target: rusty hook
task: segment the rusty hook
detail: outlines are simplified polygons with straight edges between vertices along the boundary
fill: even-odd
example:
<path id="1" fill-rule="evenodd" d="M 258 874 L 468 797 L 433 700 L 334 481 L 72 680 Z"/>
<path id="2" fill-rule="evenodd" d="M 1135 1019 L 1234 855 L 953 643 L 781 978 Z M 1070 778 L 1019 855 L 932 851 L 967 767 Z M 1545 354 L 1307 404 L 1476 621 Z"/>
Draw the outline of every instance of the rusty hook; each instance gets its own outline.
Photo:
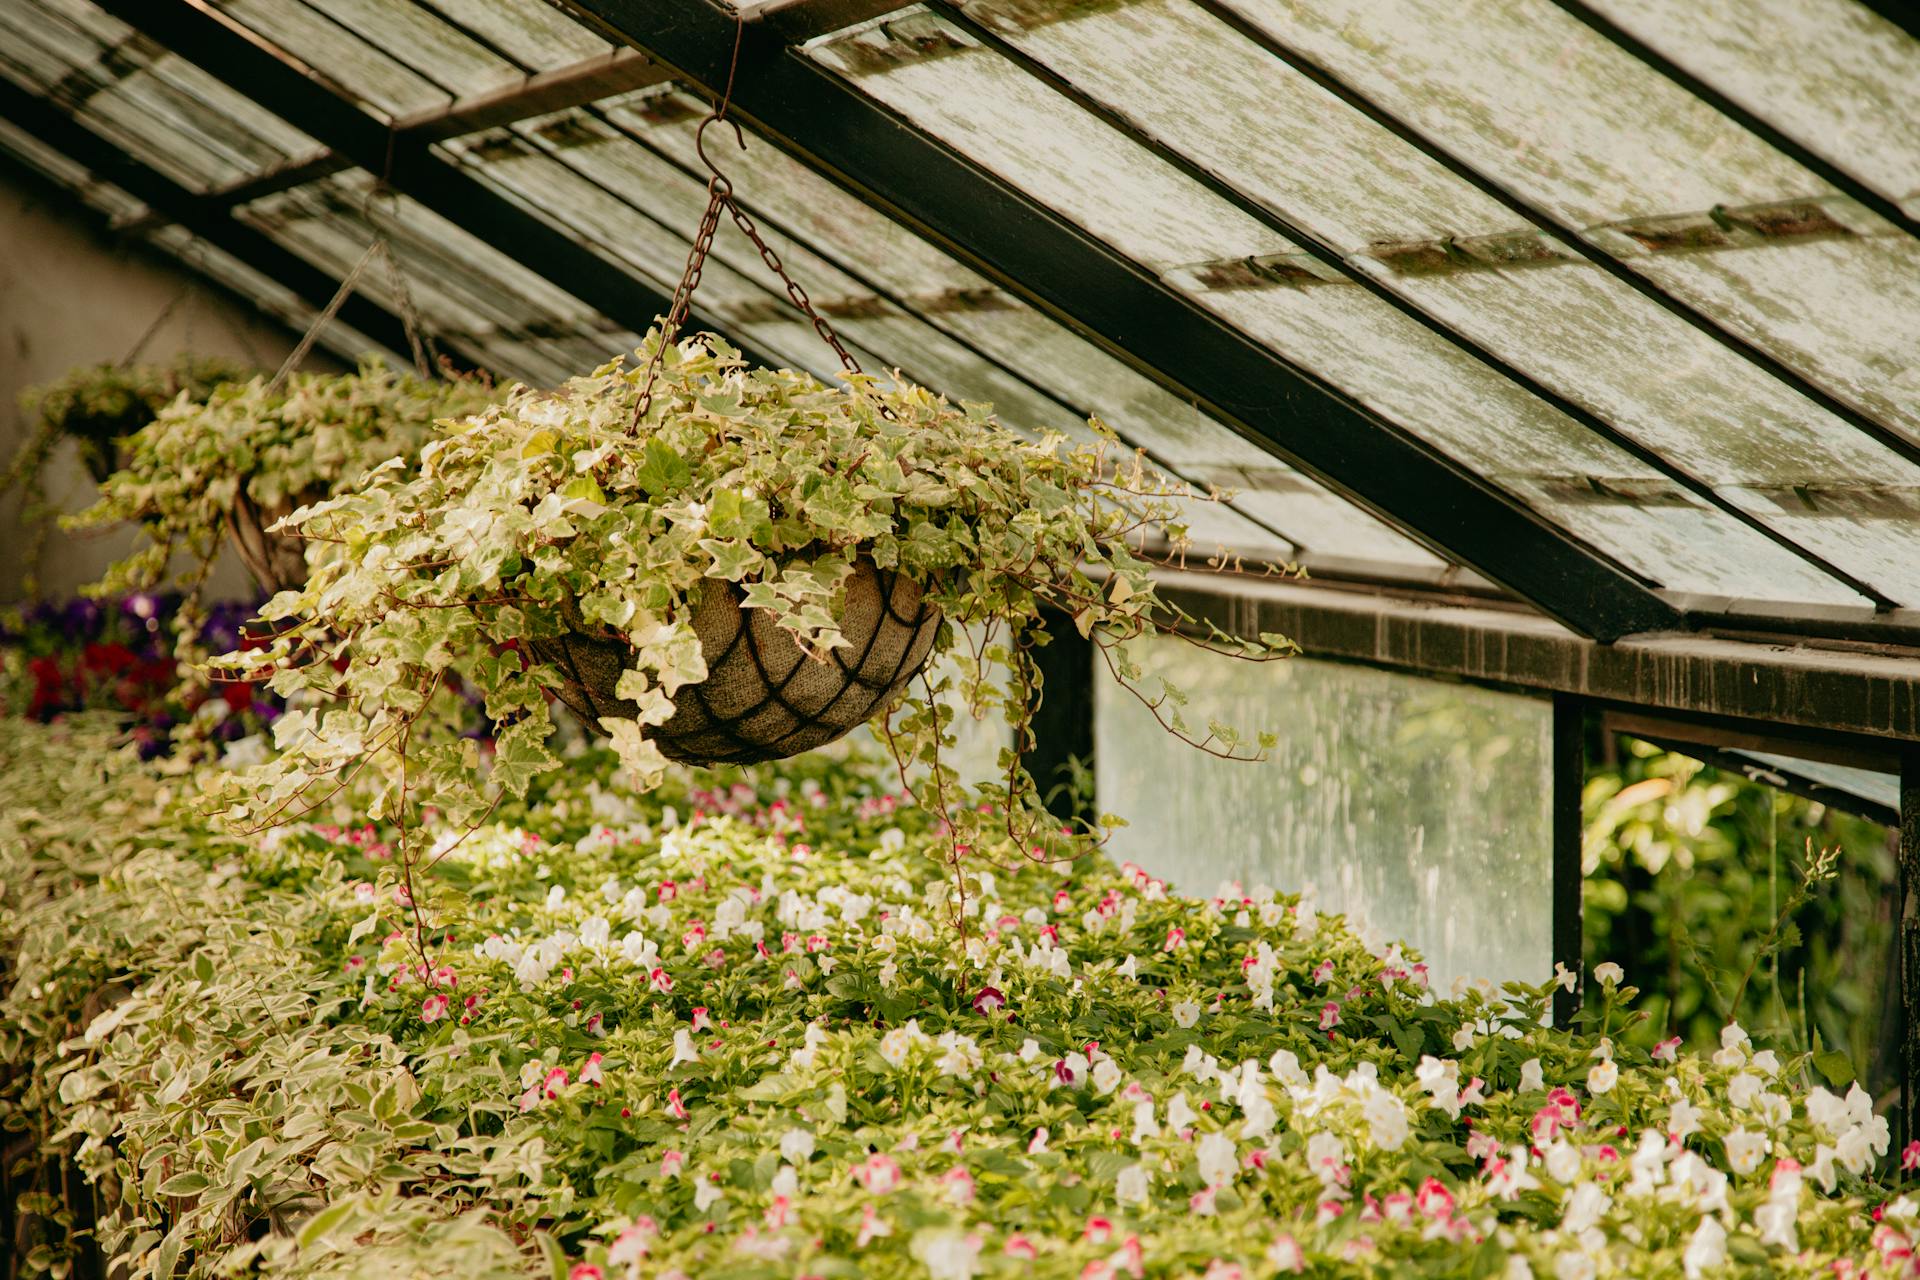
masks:
<path id="1" fill-rule="evenodd" d="M 739 148 L 744 151 L 746 147 L 744 136 L 737 123 L 719 114 L 713 114 L 702 120 L 696 131 L 695 151 L 698 156 L 708 169 L 713 178 L 723 182 L 728 182 L 716 163 L 704 150 L 704 133 L 709 126 L 717 122 L 724 123 L 734 131 Z"/>

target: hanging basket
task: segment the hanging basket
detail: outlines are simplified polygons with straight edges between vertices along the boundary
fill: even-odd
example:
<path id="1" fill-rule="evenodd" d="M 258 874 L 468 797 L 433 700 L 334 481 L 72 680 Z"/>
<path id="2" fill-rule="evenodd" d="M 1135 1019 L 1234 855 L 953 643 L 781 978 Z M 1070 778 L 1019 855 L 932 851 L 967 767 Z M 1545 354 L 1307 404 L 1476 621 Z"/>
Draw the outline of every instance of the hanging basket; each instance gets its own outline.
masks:
<path id="1" fill-rule="evenodd" d="M 667 758 L 692 764 L 748 764 L 789 757 L 836 740 L 883 709 L 928 660 L 940 622 L 940 610 L 924 598 L 920 583 L 861 559 L 847 579 L 841 630 L 849 644 L 820 659 L 810 658 L 766 610 L 742 608 L 743 593 L 731 583 L 710 581 L 692 620 L 709 671 L 705 681 L 682 687 L 674 696 L 675 715 L 645 732 Z M 559 637 L 530 641 L 531 656 L 561 672 L 560 699 L 596 731 L 601 716 L 634 717 L 639 708 L 613 693 L 630 657 L 627 644 L 614 634 L 596 630 L 569 610 L 573 631 Z"/>
<path id="2" fill-rule="evenodd" d="M 243 483 L 227 513 L 229 541 L 257 584 L 269 595 L 301 586 L 306 582 L 307 570 L 303 542 L 298 538 L 268 531 L 271 526 L 298 507 L 324 499 L 324 492 L 315 490 L 282 501 L 264 510 L 249 496 Z"/>

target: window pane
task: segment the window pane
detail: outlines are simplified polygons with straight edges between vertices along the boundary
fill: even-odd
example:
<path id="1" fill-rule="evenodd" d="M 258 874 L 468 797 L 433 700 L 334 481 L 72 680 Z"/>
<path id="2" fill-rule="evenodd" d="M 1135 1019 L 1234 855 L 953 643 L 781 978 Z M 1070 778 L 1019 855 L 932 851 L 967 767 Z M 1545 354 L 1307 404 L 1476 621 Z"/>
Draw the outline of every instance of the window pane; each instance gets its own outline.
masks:
<path id="1" fill-rule="evenodd" d="M 1103 676 L 1096 695 L 1096 771 L 1099 805 L 1131 823 L 1115 833 L 1110 851 L 1191 892 L 1207 895 L 1223 879 L 1293 891 L 1313 886 L 1321 909 L 1365 917 L 1388 938 L 1403 938 L 1423 953 L 1439 986 L 1457 977 L 1542 981 L 1551 972 L 1551 707 L 1544 701 L 1365 668 L 1305 659 L 1258 665 L 1205 654 L 1176 639 L 1157 639 L 1139 653 L 1147 669 L 1170 680 L 1188 695 L 1187 721 L 1203 725 L 1210 715 L 1248 732 L 1271 727 L 1283 735 L 1269 759 L 1259 764 L 1224 762 L 1172 739 L 1133 696 Z"/>

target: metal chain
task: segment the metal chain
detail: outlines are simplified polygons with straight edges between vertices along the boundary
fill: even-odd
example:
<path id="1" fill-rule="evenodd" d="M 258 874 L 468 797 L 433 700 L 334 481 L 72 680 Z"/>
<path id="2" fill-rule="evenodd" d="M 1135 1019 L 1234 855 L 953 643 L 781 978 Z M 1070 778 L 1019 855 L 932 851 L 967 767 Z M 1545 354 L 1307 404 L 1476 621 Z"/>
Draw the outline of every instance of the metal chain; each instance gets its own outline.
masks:
<path id="1" fill-rule="evenodd" d="M 791 301 L 811 322 L 817 333 L 832 349 L 841 362 L 840 369 L 857 374 L 863 373 L 860 364 L 846 349 L 828 323 L 814 308 L 804 288 L 789 275 L 778 255 L 762 237 L 754 223 L 737 202 L 729 196 L 726 202 L 729 214 L 736 225 L 755 247 L 764 262 L 782 282 Z"/>
<path id="2" fill-rule="evenodd" d="M 665 349 L 673 342 L 690 311 L 723 209 L 752 244 L 767 267 L 780 279 L 791 302 L 808 318 L 816 332 L 833 349 L 843 371 L 859 374 L 864 371 L 813 305 L 804 288 L 790 276 L 780 258 L 735 199 L 731 183 L 704 150 L 704 133 L 710 125 L 724 121 L 733 129 L 740 148 L 747 146 L 738 125 L 726 118 L 744 30 L 743 17 L 737 21 L 735 43 L 725 91 L 695 132 L 695 151 L 709 169 L 708 202 L 667 315 L 661 323 L 659 338 L 643 375 L 642 388 L 627 434 L 636 435 L 640 422 L 649 410 Z"/>
<path id="3" fill-rule="evenodd" d="M 403 326 L 419 376 L 425 382 L 434 378 L 432 338 L 426 331 L 416 308 L 399 259 L 389 241 L 380 240 L 382 255 L 386 260 L 392 289 L 399 304 Z"/>

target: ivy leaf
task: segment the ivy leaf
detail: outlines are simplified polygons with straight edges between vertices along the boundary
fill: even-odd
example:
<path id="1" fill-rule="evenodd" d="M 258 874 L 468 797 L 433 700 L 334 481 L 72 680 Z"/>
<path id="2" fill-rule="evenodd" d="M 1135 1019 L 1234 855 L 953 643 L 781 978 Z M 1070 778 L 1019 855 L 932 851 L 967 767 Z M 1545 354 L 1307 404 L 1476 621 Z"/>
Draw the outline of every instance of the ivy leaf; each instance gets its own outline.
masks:
<path id="1" fill-rule="evenodd" d="M 657 498 L 663 495 L 677 493 L 691 482 L 692 473 L 685 460 L 676 452 L 657 439 L 650 439 L 646 446 L 643 459 L 636 475 L 638 486 L 650 497 Z"/>
<path id="2" fill-rule="evenodd" d="M 534 777 L 558 766 L 561 762 L 544 747 L 544 740 L 551 726 L 543 720 L 530 717 L 516 723 L 500 733 L 496 741 L 493 775 L 500 785 L 516 797 L 523 797 Z"/>
<path id="3" fill-rule="evenodd" d="M 1813 1065 L 1834 1089 L 1844 1088 L 1855 1080 L 1856 1075 L 1852 1062 L 1844 1052 L 1837 1050 L 1830 1050 L 1814 1055 Z"/>

